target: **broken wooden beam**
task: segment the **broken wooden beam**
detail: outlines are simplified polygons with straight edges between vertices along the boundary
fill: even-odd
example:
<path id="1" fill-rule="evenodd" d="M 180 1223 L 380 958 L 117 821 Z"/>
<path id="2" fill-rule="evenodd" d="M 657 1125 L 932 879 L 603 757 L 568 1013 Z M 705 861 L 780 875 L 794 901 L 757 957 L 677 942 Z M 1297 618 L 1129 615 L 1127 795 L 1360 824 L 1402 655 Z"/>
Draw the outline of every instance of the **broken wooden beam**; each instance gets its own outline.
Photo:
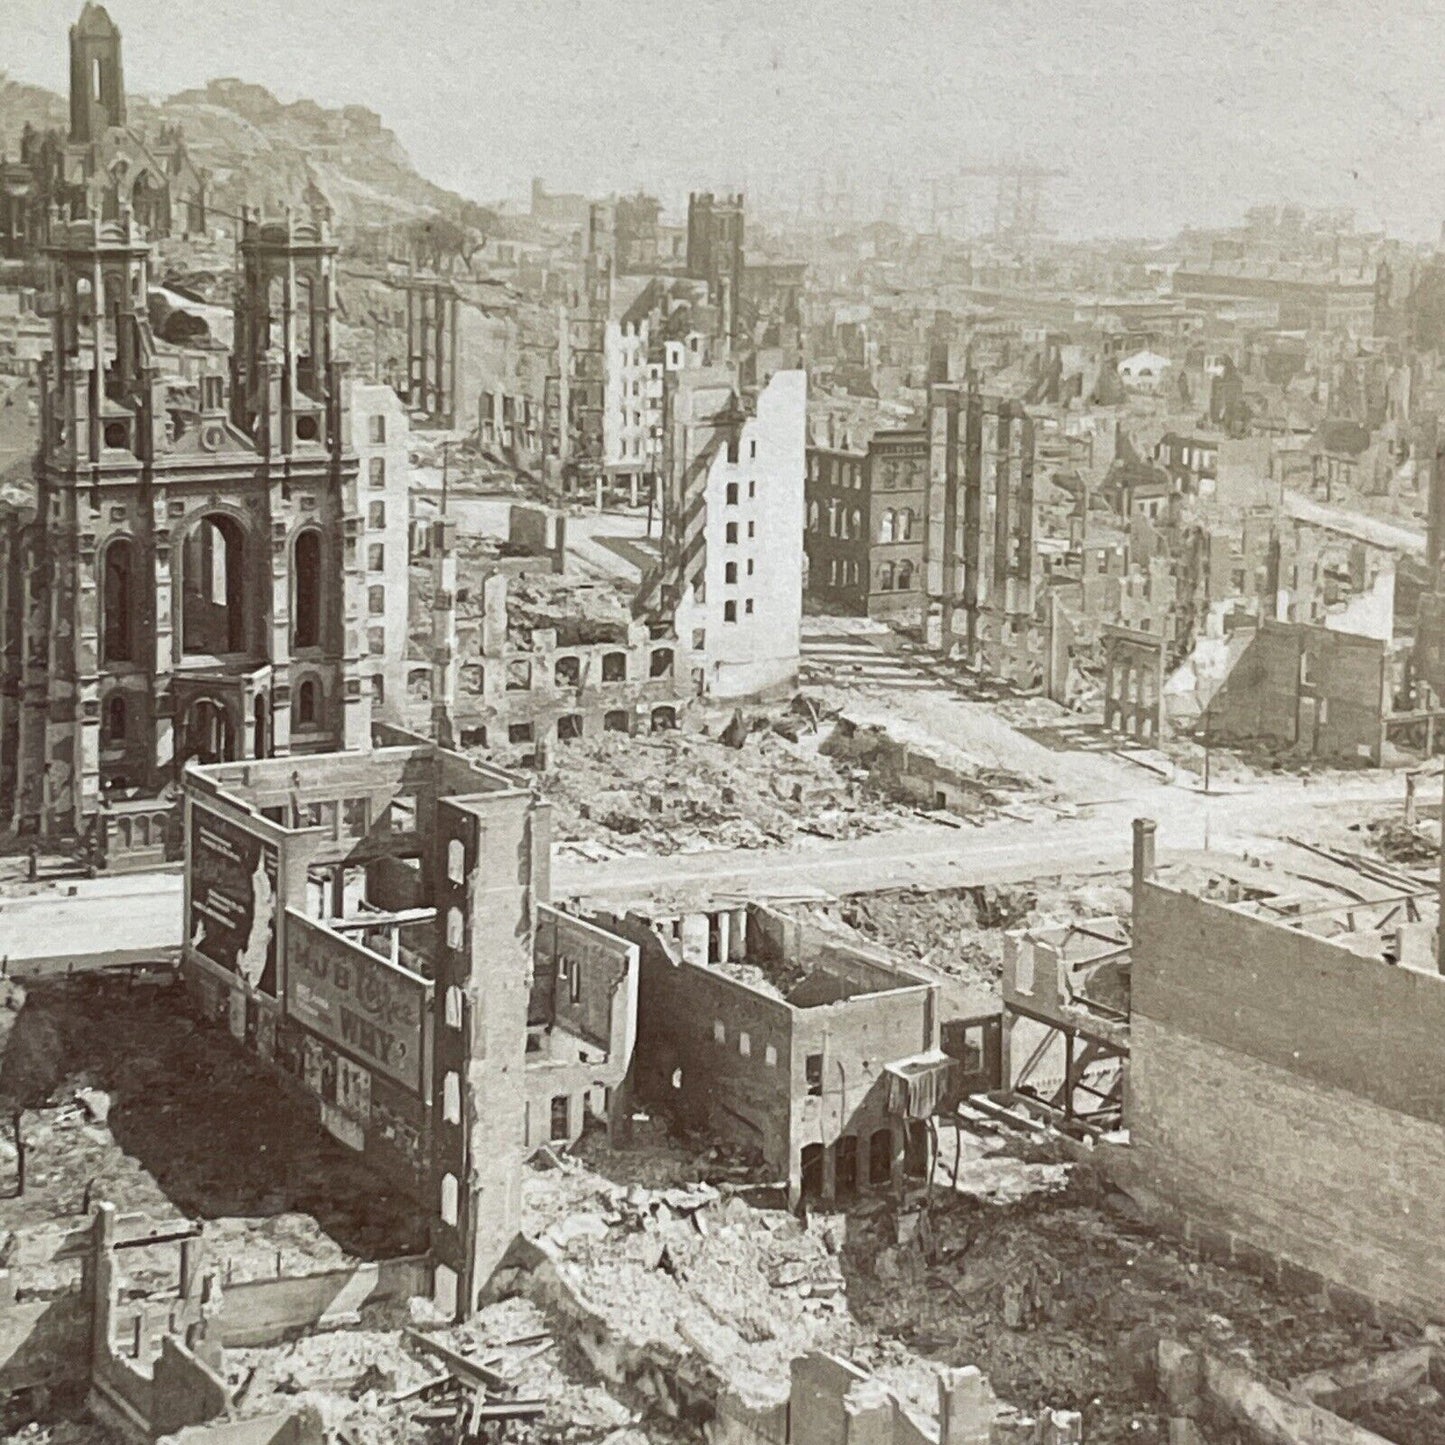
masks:
<path id="1" fill-rule="evenodd" d="M 507 1382 L 502 1375 L 486 1365 L 468 1358 L 414 1327 L 408 1327 L 403 1336 L 421 1350 L 439 1361 L 454 1377 L 473 1389 L 484 1388 L 500 1391 L 507 1389 Z"/>

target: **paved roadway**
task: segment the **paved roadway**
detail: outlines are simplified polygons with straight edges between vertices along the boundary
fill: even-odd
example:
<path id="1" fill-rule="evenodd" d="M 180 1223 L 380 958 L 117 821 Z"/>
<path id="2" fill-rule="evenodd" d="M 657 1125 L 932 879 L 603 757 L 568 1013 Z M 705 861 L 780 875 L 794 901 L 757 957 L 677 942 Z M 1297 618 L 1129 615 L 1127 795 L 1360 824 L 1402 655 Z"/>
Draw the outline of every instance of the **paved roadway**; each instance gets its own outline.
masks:
<path id="1" fill-rule="evenodd" d="M 923 887 L 1014 881 L 1038 875 L 1124 869 L 1129 864 L 1132 817 L 1151 816 L 1158 820 L 1160 850 L 1238 847 L 1301 825 L 1317 810 L 1385 803 L 1402 798 L 1402 783 L 1394 775 L 1358 774 L 1306 785 L 1291 777 L 1263 781 L 1248 791 L 1205 796 L 1192 787 L 1162 784 L 1055 821 L 1025 823 L 1004 819 L 976 828 L 954 829 L 931 823 L 848 841 L 813 840 L 781 850 L 721 850 L 659 858 L 625 857 L 594 863 L 561 853 L 553 863 L 554 896 L 625 900 L 652 894 L 784 896 L 818 889 L 836 894 L 913 884 Z M 172 872 L 80 881 L 34 897 L 0 900 L 0 954 L 15 972 L 36 972 L 165 957 L 181 945 L 182 879 Z"/>

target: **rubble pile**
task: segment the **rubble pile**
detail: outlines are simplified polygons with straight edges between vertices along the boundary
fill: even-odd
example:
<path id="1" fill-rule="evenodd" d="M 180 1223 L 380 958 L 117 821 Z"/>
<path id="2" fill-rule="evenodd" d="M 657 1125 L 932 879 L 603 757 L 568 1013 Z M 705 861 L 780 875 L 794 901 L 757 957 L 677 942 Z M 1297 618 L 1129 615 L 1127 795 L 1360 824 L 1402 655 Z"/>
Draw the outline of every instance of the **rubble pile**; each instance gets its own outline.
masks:
<path id="1" fill-rule="evenodd" d="M 850 1303 L 856 1322 L 945 1364 L 977 1364 L 1001 1396 L 1023 1409 L 1064 1406 L 1084 1412 L 1084 1438 L 1092 1443 L 1170 1439 L 1144 1363 L 1159 1335 L 1193 1339 L 1282 1381 L 1388 1343 L 1382 1330 L 1331 1311 L 1323 1300 L 1277 1293 L 1250 1274 L 1190 1257 L 1181 1247 L 1119 1213 L 1100 1195 L 1090 1170 L 1074 1169 L 1062 1193 L 1034 1193 L 1006 1205 L 936 1193 L 924 1229 L 887 1207 L 853 1219 L 843 1256 Z"/>
<path id="2" fill-rule="evenodd" d="M 475 1400 L 472 1370 L 487 1379 L 488 1426 L 525 1445 L 620 1437 L 637 1425 L 637 1414 L 594 1382 L 567 1341 L 553 1336 L 541 1312 L 527 1300 L 516 1297 L 487 1305 L 463 1326 L 444 1326 L 412 1320 L 405 1309 L 371 1309 L 358 1327 L 310 1335 L 281 1346 L 226 1350 L 227 1380 L 249 1415 L 311 1406 L 329 1431 L 339 1431 L 355 1445 L 434 1442 L 466 1420 Z M 417 1315 L 427 1314 L 425 1303 L 415 1301 Z"/>
<path id="3" fill-rule="evenodd" d="M 963 1016 L 996 1007 L 1006 931 L 1083 918 L 1127 916 L 1130 906 L 1127 875 L 1106 878 L 1036 879 L 1025 885 L 981 885 L 933 890 L 905 888 L 848 896 L 835 903 L 793 905 L 811 920 L 886 949 L 900 959 L 939 976 L 945 983 L 945 1000 Z"/>
<path id="4" fill-rule="evenodd" d="M 536 1170 L 526 1178 L 524 1229 L 551 1258 L 572 1289 L 626 1344 L 697 1356 L 744 1396 L 762 1403 L 786 1397 L 791 1359 L 817 1347 L 849 1353 L 868 1338 L 849 1318 L 841 1254 L 849 1226 L 845 1217 L 816 1217 L 805 1225 L 786 1212 L 757 1210 L 735 1189 L 695 1181 L 656 1189 L 615 1182 L 568 1157 L 558 1167 Z"/>
<path id="5" fill-rule="evenodd" d="M 554 771 L 544 781 L 558 840 L 606 845 L 630 852 L 666 854 L 714 848 L 758 848 L 790 842 L 801 833 L 836 839 L 862 836 L 894 826 L 912 810 L 868 796 L 859 779 L 818 754 L 813 738 L 803 736 L 797 743 L 769 727 L 745 730 L 738 747 L 691 729 L 634 737 L 608 733 L 557 748 Z"/>
<path id="6" fill-rule="evenodd" d="M 27 1157 L 27 1193 L 7 1203 L 0 1255 L 25 1262 L 24 1285 L 37 1289 L 65 1285 L 70 1267 L 51 1266 L 44 1239 L 83 1226 L 93 1201 L 122 1200 L 126 1210 L 159 1219 L 196 1218 L 205 1222 L 205 1268 L 233 1281 L 312 1272 L 358 1260 L 403 1256 L 425 1249 L 424 1229 L 406 1197 L 389 1191 L 361 1159 L 336 1141 L 215 1023 L 196 1020 L 173 988 L 91 977 L 28 984 L 15 1028 L 58 1041 L 58 1067 L 22 1117 Z M 14 1176 L 15 1153 L 7 1121 L 0 1133 L 0 1178 L 8 1185 Z M 126 1259 L 145 1284 L 146 1250 Z M 174 1271 L 174 1258 L 156 1261 L 158 1269 Z"/>

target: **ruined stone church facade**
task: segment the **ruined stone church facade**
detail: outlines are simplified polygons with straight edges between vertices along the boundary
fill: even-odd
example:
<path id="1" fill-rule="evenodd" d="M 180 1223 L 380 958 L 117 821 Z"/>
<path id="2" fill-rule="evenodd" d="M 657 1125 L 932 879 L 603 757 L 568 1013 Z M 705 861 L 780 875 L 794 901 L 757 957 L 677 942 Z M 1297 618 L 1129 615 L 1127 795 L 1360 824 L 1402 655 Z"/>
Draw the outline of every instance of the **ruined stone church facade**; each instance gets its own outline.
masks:
<path id="1" fill-rule="evenodd" d="M 291 221 L 245 220 L 239 245 L 232 346 L 212 337 L 175 347 L 155 338 L 147 318 L 149 248 L 127 211 L 117 221 L 77 220 L 58 229 L 47 249 L 54 340 L 41 372 L 42 429 L 31 498 L 11 498 L 0 525 L 0 825 L 55 835 L 85 832 L 96 813 L 163 797 L 188 759 L 213 762 L 366 746 L 370 705 L 360 683 L 360 516 L 343 370 L 334 350 L 334 249 L 323 229 Z"/>
<path id="2" fill-rule="evenodd" d="M 207 224 L 205 178 L 189 156 L 180 128 L 164 125 L 148 133 L 128 123 L 121 33 L 102 5 L 88 2 L 70 33 L 69 132 L 43 131 L 27 126 L 20 139 L 18 160 L 7 161 L 0 152 L 0 259 L 31 260 L 39 255 L 57 225 L 87 215 L 114 222 L 127 209 L 136 225 L 149 240 L 203 234 Z"/>

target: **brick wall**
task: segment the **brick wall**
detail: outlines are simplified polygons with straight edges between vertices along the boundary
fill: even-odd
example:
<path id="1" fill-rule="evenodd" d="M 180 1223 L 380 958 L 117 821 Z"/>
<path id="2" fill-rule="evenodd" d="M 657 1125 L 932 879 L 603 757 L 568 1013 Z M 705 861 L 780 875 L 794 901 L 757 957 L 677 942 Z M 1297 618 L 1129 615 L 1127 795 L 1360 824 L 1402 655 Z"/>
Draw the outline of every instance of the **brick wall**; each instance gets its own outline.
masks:
<path id="1" fill-rule="evenodd" d="M 1438 1315 L 1445 1295 L 1445 1261 L 1436 1244 L 1445 1229 L 1445 1081 L 1439 1068 L 1439 1040 L 1445 1027 L 1445 980 L 1362 957 L 1328 941 L 1149 884 L 1136 893 L 1128 1122 L 1134 1161 L 1169 1203 L 1264 1250 L 1405 1312 Z"/>

